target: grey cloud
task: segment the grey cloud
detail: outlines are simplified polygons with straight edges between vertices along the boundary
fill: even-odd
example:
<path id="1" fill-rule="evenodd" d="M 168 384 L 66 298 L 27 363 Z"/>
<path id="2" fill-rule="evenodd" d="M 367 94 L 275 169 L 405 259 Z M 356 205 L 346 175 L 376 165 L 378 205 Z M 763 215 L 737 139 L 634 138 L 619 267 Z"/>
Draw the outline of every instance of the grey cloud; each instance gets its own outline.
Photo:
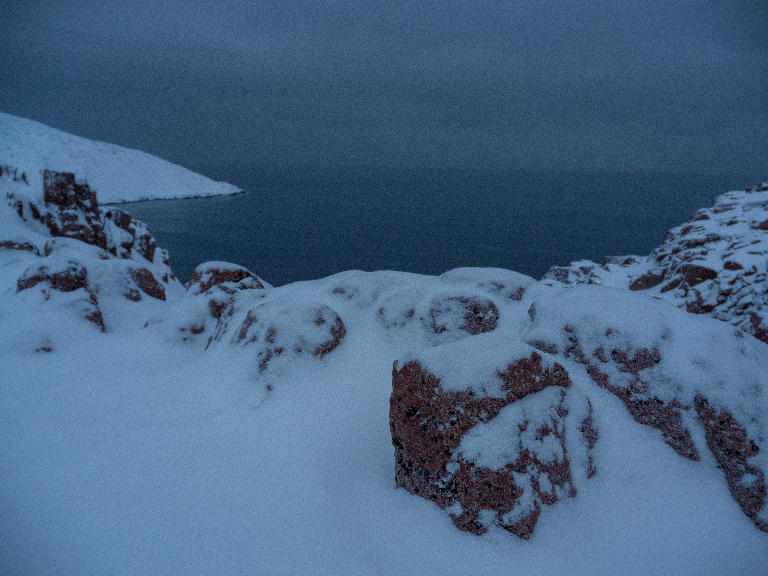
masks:
<path id="1" fill-rule="evenodd" d="M 0 98 L 0 108 L 86 136 L 140 148 L 195 168 L 220 164 L 324 163 L 474 165 L 572 169 L 582 167 L 635 170 L 716 171 L 742 174 L 768 172 L 765 90 L 768 86 L 768 50 L 761 40 L 768 23 L 768 8 L 745 0 L 620 1 L 591 4 L 576 0 L 447 2 L 406 1 L 246 2 L 229 1 L 161 2 L 138 0 L 132 3 L 100 2 L 22 3 L 11 5 L 0 22 L 0 48 L 8 58 Z"/>

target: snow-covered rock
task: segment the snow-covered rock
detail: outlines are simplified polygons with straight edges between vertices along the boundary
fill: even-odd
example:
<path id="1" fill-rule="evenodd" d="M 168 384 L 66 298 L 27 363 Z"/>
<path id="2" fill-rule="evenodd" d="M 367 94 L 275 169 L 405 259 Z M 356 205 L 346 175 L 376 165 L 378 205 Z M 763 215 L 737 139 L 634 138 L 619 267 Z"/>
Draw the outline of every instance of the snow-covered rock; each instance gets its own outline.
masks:
<path id="1" fill-rule="evenodd" d="M 660 245 L 648 256 L 610 256 L 600 265 L 590 261 L 573 262 L 569 267 L 553 267 L 543 278 L 544 282 L 570 285 L 587 283 L 627 288 L 670 300 L 689 312 L 708 315 L 730 323 L 768 344 L 768 197 L 768 184 L 744 190 L 729 192 L 718 197 L 710 208 L 699 210 L 684 224 L 670 230 Z"/>
<path id="2" fill-rule="evenodd" d="M 395 454 L 397 485 L 434 502 L 449 513 L 458 528 L 477 534 L 485 534 L 490 524 L 496 524 L 523 538 L 530 538 L 544 504 L 552 505 L 561 498 L 576 495 L 565 442 L 566 390 L 572 383 L 563 367 L 539 354 L 531 348 L 512 341 L 486 339 L 486 345 L 507 350 L 508 361 L 490 366 L 490 379 L 465 383 L 465 389 L 446 388 L 435 374 L 425 369 L 418 359 L 395 364 L 393 370 L 393 389 L 390 408 L 390 424 Z M 439 352 L 450 356 L 449 362 L 429 353 L 429 364 L 440 366 L 448 362 L 483 363 L 485 359 L 476 355 L 458 356 L 465 347 L 452 345 Z"/>
<path id="3" fill-rule="evenodd" d="M 35 292 L 49 306 L 58 305 L 62 298 L 69 300 L 68 307 L 103 330 L 109 329 L 113 321 L 120 323 L 125 315 L 124 301 L 138 302 L 146 297 L 162 301 L 166 300 L 166 291 L 180 288 L 171 271 L 167 252 L 159 247 L 145 226 L 121 211 L 100 208 L 95 193 L 87 183 L 77 180 L 73 174 L 44 170 L 36 187 L 34 179 L 19 178 L 17 170 L 4 168 L 0 181 L 0 188 L 5 194 L 4 209 L 0 215 L 6 267 L 17 270 L 16 291 L 29 299 L 28 293 Z"/>
<path id="4" fill-rule="evenodd" d="M 17 168 L 19 178 L 23 177 L 31 181 L 44 169 L 59 172 L 73 173 L 86 180 L 99 194 L 101 203 L 131 202 L 140 200 L 199 197 L 239 193 L 240 189 L 230 184 L 213 181 L 201 175 L 141 151 L 121 147 L 116 145 L 93 141 L 66 133 L 37 122 L 0 112 L 0 165 Z"/>
<path id="5" fill-rule="evenodd" d="M 636 422 L 657 430 L 664 442 L 683 458 L 716 464 L 724 473 L 732 495 L 759 528 L 768 532 L 768 506 L 766 502 L 766 476 L 768 472 L 768 452 L 759 449 L 768 441 L 768 356 L 765 345 L 730 326 L 672 308 L 669 304 L 624 290 L 594 286 L 578 286 L 536 304 L 536 313 L 525 333 L 528 342 L 561 358 L 583 366 L 592 383 L 616 396 Z M 702 453 L 708 449 L 713 457 L 703 458 Z"/>

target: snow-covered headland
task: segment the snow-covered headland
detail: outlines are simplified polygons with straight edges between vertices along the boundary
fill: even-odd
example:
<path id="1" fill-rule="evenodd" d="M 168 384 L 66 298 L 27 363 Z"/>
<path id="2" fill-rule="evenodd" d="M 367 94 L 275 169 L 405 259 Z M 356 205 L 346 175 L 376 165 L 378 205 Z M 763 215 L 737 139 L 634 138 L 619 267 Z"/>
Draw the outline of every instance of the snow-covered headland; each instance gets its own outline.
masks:
<path id="1" fill-rule="evenodd" d="M 188 198 L 241 193 L 239 188 L 227 183 L 213 181 L 201 175 L 141 151 L 86 139 L 55 129 L 34 121 L 0 112 L 0 165 L 15 168 L 28 179 L 37 183 L 43 170 L 73 173 L 85 180 L 97 191 L 102 204 L 129 202 L 152 199 Z"/>
<path id="2" fill-rule="evenodd" d="M 507 270 L 462 268 L 435 277 L 396 272 L 344 272 L 327 278 L 274 288 L 250 271 L 224 261 L 201 264 L 186 287 L 174 279 L 166 254 L 143 225 L 121 210 L 97 205 L 101 190 L 89 180 L 48 169 L 35 181 L 4 165 L 0 185 L 0 327 L 0 571 L 4 574 L 746 574 L 764 574 L 768 565 L 768 348 L 735 311 L 728 317 L 702 290 L 715 264 L 684 261 L 676 268 L 633 271 L 619 287 L 561 282 L 582 268 L 540 281 Z M 747 276 L 735 282 L 759 317 L 765 303 L 766 254 L 755 254 L 768 233 L 768 189 L 721 196 L 732 206 L 723 269 Z M 661 293 L 626 289 L 651 272 L 676 285 Z M 688 311 L 668 296 L 686 288 L 699 307 Z"/>

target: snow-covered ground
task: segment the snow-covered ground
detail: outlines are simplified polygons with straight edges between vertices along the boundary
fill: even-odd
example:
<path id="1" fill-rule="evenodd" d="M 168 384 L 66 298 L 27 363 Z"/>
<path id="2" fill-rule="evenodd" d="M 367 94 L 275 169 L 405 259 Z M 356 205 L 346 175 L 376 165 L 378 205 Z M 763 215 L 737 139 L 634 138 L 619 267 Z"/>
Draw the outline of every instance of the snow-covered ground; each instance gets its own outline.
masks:
<path id="1" fill-rule="evenodd" d="M 239 193 L 241 189 L 223 182 L 215 182 L 201 175 L 141 151 L 121 147 L 116 145 L 93 141 L 66 133 L 37 122 L 0 112 L 0 165 L 15 167 L 20 173 L 25 172 L 29 179 L 37 179 L 40 171 L 44 169 L 74 173 L 89 183 L 91 187 L 98 191 L 99 201 L 104 204 L 152 199 L 161 199 L 199 197 Z"/>
<path id="2" fill-rule="evenodd" d="M 762 575 L 768 573 L 768 534 L 756 526 L 766 507 L 752 520 L 737 503 L 692 406 L 693 395 L 705 395 L 712 407 L 727 409 L 759 450 L 747 458 L 752 471 L 739 476 L 740 487 L 758 487 L 768 454 L 768 357 L 766 345 L 720 321 L 691 314 L 641 293 L 599 286 L 550 286 L 507 270 L 466 268 L 433 277 L 395 272 L 351 272 L 276 288 L 231 264 L 218 262 L 201 266 L 188 288 L 173 279 L 162 251 L 141 225 L 115 209 L 92 210 L 87 190 L 62 177 L 55 185 L 79 193 L 46 198 L 36 182 L 26 183 L 6 172 L 0 183 L 0 253 L 0 573 L 4 575 L 231 574 L 277 575 L 458 574 L 476 575 L 719 574 Z M 565 405 L 572 420 L 589 403 L 598 440 L 589 451 L 574 428 L 566 428 L 575 494 L 545 506 L 529 540 L 523 540 L 491 523 L 482 537 L 461 531 L 437 504 L 396 487 L 390 412 L 394 361 L 420 360 L 452 389 L 497 386 L 498 366 L 532 352 L 564 367 L 571 380 Z M 678 411 L 700 459 L 683 458 L 663 432 L 632 417 L 619 392 L 599 384 L 578 354 L 589 358 L 607 377 Z M 530 396 L 464 438 L 459 457 L 500 466 L 517 447 L 504 447 L 504 428 L 519 429 L 515 414 L 549 408 L 547 395 Z M 654 351 L 659 359 L 629 371 L 621 364 L 624 351 Z M 619 360 L 603 359 L 610 344 Z M 597 472 L 588 478 L 587 454 Z"/>

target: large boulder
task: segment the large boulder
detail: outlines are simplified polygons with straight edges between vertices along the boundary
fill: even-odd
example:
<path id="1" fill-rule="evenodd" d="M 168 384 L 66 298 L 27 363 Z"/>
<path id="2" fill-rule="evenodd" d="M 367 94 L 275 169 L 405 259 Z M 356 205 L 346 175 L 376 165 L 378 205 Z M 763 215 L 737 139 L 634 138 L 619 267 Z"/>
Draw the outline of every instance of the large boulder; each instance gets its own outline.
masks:
<path id="1" fill-rule="evenodd" d="M 430 500 L 448 512 L 457 527 L 475 534 L 484 534 L 491 525 L 497 525 L 522 538 L 530 537 L 544 506 L 576 494 L 566 442 L 566 434 L 579 434 L 587 415 L 582 401 L 581 419 L 569 415 L 569 407 L 574 401 L 566 397 L 571 381 L 563 366 L 526 345 L 500 338 L 484 338 L 470 345 L 459 342 L 429 350 L 395 363 L 393 370 L 393 388 L 390 403 L 390 425 L 395 454 L 396 485 Z M 477 353 L 486 346 L 501 352 Z M 586 435 L 582 442 L 585 454 L 589 448 Z"/>

